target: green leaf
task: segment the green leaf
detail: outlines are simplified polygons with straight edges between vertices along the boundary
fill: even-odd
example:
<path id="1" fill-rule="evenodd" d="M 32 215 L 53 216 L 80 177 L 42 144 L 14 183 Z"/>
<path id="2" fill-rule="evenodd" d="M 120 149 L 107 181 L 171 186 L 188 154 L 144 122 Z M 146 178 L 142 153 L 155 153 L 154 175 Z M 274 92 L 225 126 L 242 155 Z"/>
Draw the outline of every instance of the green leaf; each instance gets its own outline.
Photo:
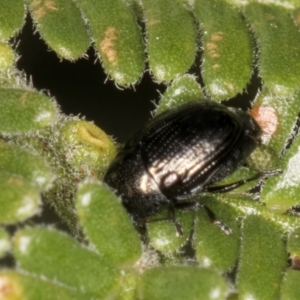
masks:
<path id="1" fill-rule="evenodd" d="M 7 0 L 1 0 L 0 3 L 0 39 L 7 39 L 13 36 L 22 26 L 24 22 L 25 14 L 24 0 L 13 0 L 15 1 Z"/>
<path id="2" fill-rule="evenodd" d="M 195 24 L 190 11 L 183 5 L 182 1 L 176 0 L 142 0 L 141 2 L 143 7 L 146 26 L 147 43 L 149 64 L 152 73 L 158 81 L 169 81 L 185 73 L 193 63 L 196 53 L 196 31 Z"/>
<path id="3" fill-rule="evenodd" d="M 11 245 L 10 240 L 7 231 L 0 227 L 0 257 L 2 257 L 9 249 L 10 251 Z"/>
<path id="4" fill-rule="evenodd" d="M 200 202 L 210 208 L 215 215 L 217 220 L 222 222 L 231 230 L 231 234 L 227 233 L 218 226 L 212 223 L 204 209 L 198 211 L 197 216 L 197 221 L 195 227 L 195 241 L 196 257 L 202 267 L 211 267 L 220 271 L 226 271 L 234 267 L 238 258 L 239 246 L 239 241 L 240 231 L 236 220 L 237 215 L 229 205 L 217 201 L 214 197 L 210 196 L 211 197 L 201 197 Z"/>
<path id="5" fill-rule="evenodd" d="M 190 211 L 186 212 L 181 211 L 177 210 L 176 213 L 176 219 L 181 226 L 183 230 L 183 236 L 178 236 L 176 233 L 176 229 L 174 224 L 169 220 L 168 220 L 153 222 L 150 221 L 147 225 L 150 242 L 153 247 L 157 250 L 164 252 L 170 252 L 178 250 L 186 241 L 189 237 L 194 223 L 195 213 Z M 162 212 L 162 217 L 167 217 L 167 211 Z M 156 216 L 152 218 L 155 221 L 155 219 L 159 219 L 160 216 Z"/>
<path id="6" fill-rule="evenodd" d="M 1 300 L 28 300 L 26 299 L 35 300 L 41 300 L 39 299 L 48 300 L 86 300 L 91 299 L 91 296 L 84 294 L 73 289 L 65 285 L 64 286 L 55 281 L 51 281 L 47 280 L 42 276 L 39 277 L 33 274 L 9 270 L 0 270 L 0 279 L 1 285 L 0 296 Z"/>
<path id="7" fill-rule="evenodd" d="M 40 198 L 40 191 L 32 186 L 30 182 L 19 176 L 15 176 L 10 174 L 0 172 L 0 204 L 1 208 L 0 213 L 0 223 L 5 224 L 10 223 L 15 223 L 26 219 L 39 212 L 41 203 Z"/>
<path id="8" fill-rule="evenodd" d="M 283 300 L 294 300 L 299 299 L 300 290 L 299 286 L 300 274 L 299 269 L 300 271 L 300 229 L 299 227 L 289 234 L 288 239 L 287 246 L 287 250 L 289 254 L 291 262 L 291 269 L 288 269 L 284 276 L 283 281 L 281 286 L 281 290 L 280 299 Z"/>
<path id="9" fill-rule="evenodd" d="M 300 269 L 300 228 L 297 228 L 289 234 L 288 239 L 287 246 L 287 250 L 290 256 L 291 262 L 291 267 L 294 269 L 299 271 Z"/>
<path id="10" fill-rule="evenodd" d="M 263 132 L 262 141 L 274 150 L 277 156 L 283 148 L 294 126 L 299 110 L 300 92 L 286 96 L 278 96 L 274 94 L 267 89 L 264 89 L 255 100 L 251 113 L 251 114 L 259 124 L 261 127 Z"/>
<path id="11" fill-rule="evenodd" d="M 54 103 L 47 97 L 40 93 L 26 90 L 0 88 L 0 117 L 1 121 L 0 126 L 0 130 L 4 133 L 11 133 L 24 132 L 39 129 L 51 124 L 56 118 L 58 109 Z"/>
<path id="12" fill-rule="evenodd" d="M 100 54 L 101 61 L 107 73 L 118 85 L 125 86 L 136 83 L 142 74 L 144 67 L 144 48 L 141 33 L 134 16 L 132 12 L 125 2 L 121 0 L 76 0 L 83 14 L 87 19 L 88 23 L 91 28 L 93 38 L 95 42 L 95 47 Z"/>
<path id="13" fill-rule="evenodd" d="M 79 186 L 76 198 L 76 205 L 79 218 L 86 234 L 89 239 L 99 252 L 104 256 L 120 266 L 126 265 L 131 266 L 141 257 L 141 242 L 125 209 L 120 202 L 120 201 L 107 186 L 96 180 L 89 180 L 84 182 Z"/>
<path id="14" fill-rule="evenodd" d="M 210 94 L 213 99 L 220 100 L 231 98 L 237 94 L 242 92 L 250 81 L 252 69 L 252 58 L 253 47 L 248 30 L 241 14 L 238 10 L 224 1 L 209 0 L 195 0 L 195 15 L 197 20 L 199 20 L 202 33 L 203 50 L 203 57 L 202 72 L 206 90 Z"/>
<path id="15" fill-rule="evenodd" d="M 287 246 L 287 250 L 291 257 L 292 256 L 297 256 L 297 262 L 299 265 L 300 253 L 300 228 L 297 228 L 289 234 L 288 239 Z M 296 267 L 299 268 L 298 264 Z"/>
<path id="16" fill-rule="evenodd" d="M 81 17 L 80 12 L 72 0 L 53 0 L 49 1 L 45 0 L 29 0 L 29 8 L 38 29 L 45 42 L 62 58 L 70 60 L 74 60 L 82 56 L 86 51 L 89 45 L 89 37 L 85 27 L 84 21 Z"/>
<path id="17" fill-rule="evenodd" d="M 106 257 L 101 256 L 77 243 L 74 239 L 58 231 L 34 227 L 36 228 L 27 228 L 17 232 L 13 239 L 14 250 L 14 254 L 21 268 L 40 276 L 42 275 L 48 279 L 57 282 L 59 285 L 64 284 L 74 289 L 78 292 L 91 294 L 95 296 L 99 299 L 106 299 L 113 295 L 116 291 L 112 291 L 117 285 L 117 280 L 119 273 Z"/>
<path id="18" fill-rule="evenodd" d="M 60 130 L 60 143 L 68 154 L 66 159 L 70 165 L 83 169 L 86 168 L 97 174 L 101 179 L 117 152 L 116 147 L 112 140 L 105 132 L 95 125 L 93 123 L 82 120 L 68 120 Z"/>
<path id="19" fill-rule="evenodd" d="M 1 73 L 7 70 L 13 66 L 15 61 L 15 56 L 14 52 L 10 46 L 6 43 L 2 42 L 0 42 L 0 74 L 1 78 L 3 76 Z M 1 3 L 0 5 L 1 7 Z"/>
<path id="20" fill-rule="evenodd" d="M 284 277 L 281 287 L 280 300 L 297 300 L 299 299 L 300 291 L 300 284 L 299 286 L 300 278 L 300 274 L 299 270 L 288 270 Z"/>
<path id="21" fill-rule="evenodd" d="M 265 4 L 252 2 L 246 6 L 245 12 L 246 18 L 252 27 L 258 48 L 259 52 L 259 68 L 261 76 L 265 86 L 272 92 L 278 95 L 287 95 L 293 93 L 299 88 L 300 76 L 300 37 L 298 28 L 295 25 L 288 11 L 282 6 L 276 6 L 269 4 Z"/>
<path id="22" fill-rule="evenodd" d="M 256 148 L 247 159 L 246 163 L 250 168 L 255 170 L 256 172 L 261 171 L 272 171 L 278 169 L 279 160 L 278 153 L 275 152 L 274 149 L 263 144 L 259 144 Z M 240 178 L 247 178 L 245 177 L 239 177 Z"/>
<path id="23" fill-rule="evenodd" d="M 283 214 L 275 214 L 271 212 L 265 208 L 265 203 L 258 201 L 253 200 L 249 195 L 241 195 L 233 193 L 228 193 L 226 194 L 221 194 L 217 195 L 217 198 L 224 203 L 228 204 L 235 212 L 240 218 L 244 216 L 254 215 L 258 215 L 267 222 L 278 228 L 282 234 L 289 232 L 300 226 L 300 219 L 295 216 L 291 216 Z"/>
<path id="24" fill-rule="evenodd" d="M 54 178 L 49 168 L 41 158 L 31 153 L 16 146 L 2 142 L 0 140 L 0 172 L 6 173 L 19 176 L 27 180 L 31 185 L 39 190 L 43 190 L 48 188 Z"/>
<path id="25" fill-rule="evenodd" d="M 240 299 L 246 299 L 248 298 L 269 300 L 279 298 L 279 290 L 283 272 L 286 266 L 287 256 L 284 243 L 281 234 L 274 225 L 258 215 L 250 215 L 243 222 L 242 230 L 241 251 L 237 277 L 237 286 Z"/>
<path id="26" fill-rule="evenodd" d="M 233 193 L 228 193 L 226 194 L 222 194 L 216 195 L 218 199 L 224 203 L 225 203 L 231 206 L 238 215 L 242 215 L 242 216 L 246 215 L 255 214 L 261 214 L 261 213 L 264 209 L 264 204 L 258 201 L 254 201 L 252 198 L 245 196 L 244 198 L 242 195 Z"/>
<path id="27" fill-rule="evenodd" d="M 137 299 L 141 300 L 144 299 L 158 300 L 165 299 L 180 300 L 184 299 L 186 300 L 203 299 L 207 300 L 212 299 L 216 300 L 220 299 L 224 299 L 227 294 L 227 287 L 222 277 L 211 270 L 192 267 L 181 267 L 176 267 L 152 268 L 143 273 L 137 289 Z"/>
<path id="28" fill-rule="evenodd" d="M 269 178 L 263 188 L 261 195 L 261 199 L 266 205 L 267 209 L 272 212 L 279 213 L 284 213 L 290 208 L 295 205 L 299 205 L 300 203 L 299 195 L 300 191 L 300 164 L 299 166 L 300 158 L 300 135 L 294 141 L 291 147 L 286 154 L 280 161 L 279 168 L 283 170 L 283 174 Z"/>
<path id="29" fill-rule="evenodd" d="M 190 101 L 199 100 L 204 98 L 203 91 L 202 93 L 201 86 L 197 82 L 195 77 L 191 75 L 185 75 L 178 78 L 173 81 L 168 87 L 164 94 L 160 100 L 159 105 L 155 112 L 155 116 L 156 115 Z"/>

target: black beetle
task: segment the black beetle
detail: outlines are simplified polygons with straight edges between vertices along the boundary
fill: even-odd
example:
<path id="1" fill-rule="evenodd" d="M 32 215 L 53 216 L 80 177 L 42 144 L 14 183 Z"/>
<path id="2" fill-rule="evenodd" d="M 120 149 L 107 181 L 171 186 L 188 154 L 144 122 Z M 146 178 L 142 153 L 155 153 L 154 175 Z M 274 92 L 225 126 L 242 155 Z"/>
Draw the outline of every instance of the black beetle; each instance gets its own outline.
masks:
<path id="1" fill-rule="evenodd" d="M 121 197 L 123 204 L 132 217 L 135 223 L 143 225 L 149 217 L 160 211 L 163 207 L 167 207 L 169 212 L 168 219 L 172 220 L 176 227 L 178 233 L 182 234 L 181 228 L 175 219 L 174 208 L 179 207 L 187 207 L 196 202 L 185 202 L 202 192 L 224 192 L 233 189 L 259 176 L 223 186 L 211 186 L 215 183 L 232 173 L 247 158 L 260 142 L 261 129 L 254 119 L 247 113 L 235 108 L 229 108 L 213 101 L 203 100 L 201 101 L 193 101 L 161 114 L 150 121 L 148 125 L 137 132 L 127 141 L 110 166 L 103 180 Z"/>

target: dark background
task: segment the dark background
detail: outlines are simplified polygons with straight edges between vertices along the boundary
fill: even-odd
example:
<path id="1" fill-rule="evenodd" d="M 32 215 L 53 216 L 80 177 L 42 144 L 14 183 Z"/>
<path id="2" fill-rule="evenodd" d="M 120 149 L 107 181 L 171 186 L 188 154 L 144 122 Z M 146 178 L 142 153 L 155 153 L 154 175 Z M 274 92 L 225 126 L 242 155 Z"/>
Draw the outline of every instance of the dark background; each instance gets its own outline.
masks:
<path id="1" fill-rule="evenodd" d="M 24 71 L 28 80 L 32 80 L 34 87 L 40 90 L 45 90 L 53 96 L 60 105 L 62 110 L 65 114 L 69 114 L 85 116 L 87 120 L 93 121 L 109 135 L 113 135 L 119 143 L 123 142 L 135 131 L 151 118 L 151 110 L 155 109 L 154 101 L 157 103 L 161 94 L 165 91 L 166 87 L 164 84 L 158 84 L 152 81 L 150 74 L 147 71 L 139 84 L 135 86 L 135 90 L 131 89 L 119 90 L 112 80 L 106 80 L 107 76 L 104 72 L 99 60 L 96 60 L 96 55 L 92 47 L 87 51 L 88 59 L 80 59 L 74 63 L 64 60 L 61 61 L 54 52 L 49 49 L 34 28 L 31 18 L 28 15 L 24 28 L 18 36 L 15 44 L 17 52 L 20 56 L 17 65 L 19 69 Z M 260 83 L 255 71 L 251 83 L 247 88 L 248 92 L 238 96 L 234 99 L 227 101 L 228 105 L 246 108 L 249 106 L 249 100 L 254 98 L 260 85 Z M 200 77 L 200 60 L 198 55 L 197 63 L 192 67 L 190 71 Z"/>
<path id="2" fill-rule="evenodd" d="M 108 134 L 116 137 L 118 142 L 124 142 L 128 137 L 132 133 L 137 129 L 151 117 L 151 112 L 155 107 L 153 100 L 157 101 L 160 93 L 164 92 L 165 86 L 153 82 L 148 72 L 145 73 L 141 81 L 135 88 L 121 90 L 117 88 L 114 82 L 110 80 L 106 80 L 107 76 L 104 72 L 99 60 L 96 61 L 96 54 L 92 47 L 87 51 L 88 59 L 80 59 L 74 63 L 64 60 L 60 60 L 53 51 L 51 51 L 41 38 L 39 34 L 34 32 L 33 24 L 31 18 L 27 17 L 25 26 L 17 38 L 16 49 L 20 57 L 17 64 L 18 69 L 25 71 L 27 78 L 32 80 L 34 87 L 40 90 L 47 90 L 57 101 L 60 105 L 63 112 L 69 114 L 85 116 L 87 120 L 93 121 Z"/>

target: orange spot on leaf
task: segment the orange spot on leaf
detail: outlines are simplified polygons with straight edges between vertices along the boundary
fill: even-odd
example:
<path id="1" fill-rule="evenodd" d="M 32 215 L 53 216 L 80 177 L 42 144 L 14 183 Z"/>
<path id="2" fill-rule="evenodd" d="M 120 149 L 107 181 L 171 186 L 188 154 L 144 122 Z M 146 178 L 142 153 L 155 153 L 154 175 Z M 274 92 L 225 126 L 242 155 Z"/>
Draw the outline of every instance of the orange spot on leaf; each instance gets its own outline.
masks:
<path id="1" fill-rule="evenodd" d="M 264 134 L 269 135 L 273 135 L 276 131 L 279 123 L 277 114 L 275 109 L 271 107 L 254 107 L 251 112 L 252 117 L 255 119 L 260 126 Z"/>

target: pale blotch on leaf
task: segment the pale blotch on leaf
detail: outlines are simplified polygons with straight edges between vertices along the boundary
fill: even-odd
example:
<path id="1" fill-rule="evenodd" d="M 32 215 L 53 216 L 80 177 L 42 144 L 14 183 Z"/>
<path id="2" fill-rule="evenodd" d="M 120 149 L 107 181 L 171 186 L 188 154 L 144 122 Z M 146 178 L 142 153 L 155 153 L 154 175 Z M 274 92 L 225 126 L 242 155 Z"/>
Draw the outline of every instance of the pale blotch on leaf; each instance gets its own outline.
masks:
<path id="1" fill-rule="evenodd" d="M 299 27 L 300 23 L 300 13 L 299 13 L 295 16 L 294 20 L 295 18 L 295 22 Z"/>
<path id="2" fill-rule="evenodd" d="M 224 86 L 224 82 L 221 80 L 215 80 L 210 84 L 208 85 L 208 89 L 210 93 L 211 94 L 215 96 L 224 96 L 228 95 L 228 91 L 227 90 Z"/>
<path id="3" fill-rule="evenodd" d="M 167 71 L 164 65 L 156 65 L 155 67 L 154 65 L 153 72 L 157 78 L 157 79 L 162 80 L 163 80 L 164 77 L 165 79 Z"/>
<path id="4" fill-rule="evenodd" d="M 276 190 L 284 188 L 295 187 L 299 186 L 300 182 L 300 147 L 298 147 L 298 151 L 289 161 L 286 169 L 282 178 L 282 180 L 280 180 L 275 188 Z"/>
<path id="5" fill-rule="evenodd" d="M 203 257 L 202 256 L 201 261 L 203 265 L 203 267 L 210 267 L 212 264 L 212 262 L 210 258 L 208 257 Z"/>
<path id="6" fill-rule="evenodd" d="M 14 61 L 14 53 L 10 46 L 6 43 L 4 43 L 0 42 L 0 70 L 6 70 L 13 65 Z M 1 30 L 0 32 L 0 37 L 1 35 Z"/>
<path id="7" fill-rule="evenodd" d="M 214 287 L 216 288 L 213 288 L 209 294 L 209 296 L 210 298 L 208 299 L 220 299 L 222 292 L 220 288 L 218 287 Z"/>
<path id="8" fill-rule="evenodd" d="M 31 237 L 27 236 L 21 236 L 18 240 L 19 245 L 18 246 L 21 253 L 26 254 L 28 249 L 29 244 L 30 246 L 31 241 Z"/>
<path id="9" fill-rule="evenodd" d="M 36 210 L 36 199 L 28 195 L 25 195 L 23 198 L 22 203 L 17 211 L 17 215 L 20 217 L 26 217 Z"/>
<path id="10" fill-rule="evenodd" d="M 9 239 L 0 239 L 0 253 L 2 253 L 6 251 L 10 248 L 10 244 L 8 240 Z"/>
<path id="11" fill-rule="evenodd" d="M 235 87 L 233 83 L 231 82 L 224 82 L 224 84 L 227 88 L 229 91 L 234 91 Z"/>
<path id="12" fill-rule="evenodd" d="M 246 294 L 243 298 L 245 300 L 256 300 L 258 299 L 254 296 L 250 294 Z"/>
<path id="13" fill-rule="evenodd" d="M 103 40 L 101 41 L 100 46 L 101 51 L 103 55 L 105 55 L 110 63 L 114 66 L 116 66 L 118 63 L 117 51 L 115 49 L 115 41 L 117 38 L 116 28 L 112 27 L 108 27 L 105 32 L 105 36 Z"/>
<path id="14" fill-rule="evenodd" d="M 35 17 L 37 21 L 38 20 L 45 16 L 48 12 L 54 12 L 59 10 L 57 7 L 55 2 L 51 0 L 34 0 L 32 3 L 33 12 Z"/>
<path id="15" fill-rule="evenodd" d="M 170 243 L 169 239 L 162 237 L 161 238 L 157 238 L 153 241 L 151 242 L 154 244 L 160 247 L 161 248 L 166 246 Z"/>
<path id="16" fill-rule="evenodd" d="M 222 66 L 219 64 L 215 64 L 211 67 L 215 70 L 216 70 L 220 68 Z"/>
<path id="17" fill-rule="evenodd" d="M 296 91 L 294 91 L 294 90 L 289 87 L 285 86 L 286 85 L 276 84 L 270 84 L 270 88 L 273 92 L 274 94 L 279 95 L 288 95 Z"/>
<path id="18" fill-rule="evenodd" d="M 92 198 L 90 197 L 92 196 L 91 193 L 84 193 L 86 194 L 82 195 L 81 199 L 81 203 L 83 207 L 89 206 L 90 203 Z"/>
<path id="19" fill-rule="evenodd" d="M 78 123 L 77 130 L 77 134 L 79 139 L 84 143 L 88 145 L 95 146 L 100 150 L 104 150 L 109 146 L 107 145 L 111 145 L 111 141 L 105 133 L 98 127 L 91 123 L 82 121 L 84 122 L 82 122 Z"/>
<path id="20" fill-rule="evenodd" d="M 154 20 L 149 20 L 147 23 L 148 26 L 150 26 L 158 24 L 162 21 L 158 20 L 152 19 Z"/>
<path id="21" fill-rule="evenodd" d="M 50 121 L 52 118 L 52 113 L 49 111 L 43 111 L 41 112 L 36 116 L 35 121 L 39 123 L 47 123 L 49 119 Z"/>
<path id="22" fill-rule="evenodd" d="M 32 92 L 27 91 L 25 92 L 24 92 L 20 98 L 20 104 L 25 107 L 26 107 L 27 102 L 28 98 L 28 95 Z"/>
<path id="23" fill-rule="evenodd" d="M 219 31 L 212 34 L 210 39 L 209 42 L 206 43 L 205 48 L 207 50 L 208 56 L 210 56 L 212 58 L 218 58 L 220 57 L 219 50 L 218 42 L 222 41 L 224 36 L 224 32 Z"/>
<path id="24" fill-rule="evenodd" d="M 71 51 L 69 50 L 71 49 L 66 48 L 65 45 L 58 45 L 57 48 L 56 52 L 62 56 L 64 58 L 68 58 L 69 60 L 73 60 L 73 55 Z"/>
<path id="25" fill-rule="evenodd" d="M 68 154 L 66 158 L 68 162 L 83 169 L 88 175 L 91 170 L 102 176 L 109 164 L 115 156 L 117 151 L 113 141 L 105 132 L 92 123 L 81 120 L 71 120 L 66 122 L 61 131 L 61 142 L 64 147 L 66 147 Z"/>

